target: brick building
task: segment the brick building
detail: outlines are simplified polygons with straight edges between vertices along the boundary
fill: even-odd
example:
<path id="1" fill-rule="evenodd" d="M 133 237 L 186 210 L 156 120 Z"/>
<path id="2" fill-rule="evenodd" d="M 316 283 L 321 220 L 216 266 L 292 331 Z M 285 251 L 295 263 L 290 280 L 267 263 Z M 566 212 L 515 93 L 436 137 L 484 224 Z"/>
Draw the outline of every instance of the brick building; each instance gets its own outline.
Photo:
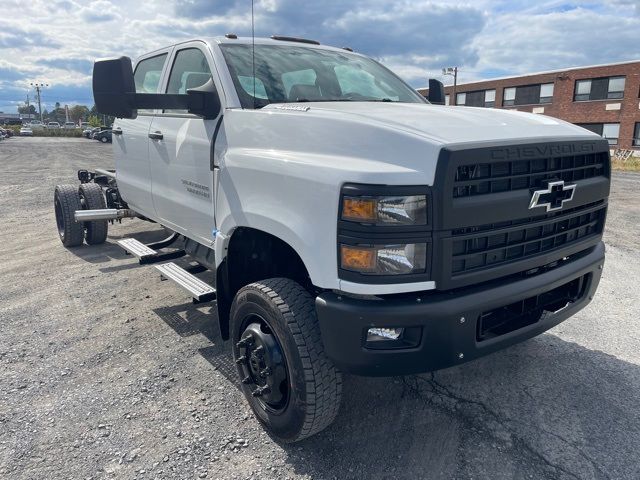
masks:
<path id="1" fill-rule="evenodd" d="M 591 130 L 607 138 L 612 148 L 619 148 L 640 150 L 640 61 L 566 69 L 544 72 L 521 76 L 495 79 L 457 85 L 455 100 L 453 96 L 453 86 L 444 87 L 448 104 L 509 109 L 543 114 L 559 118 Z M 426 96 L 429 89 L 417 89 L 420 93 Z"/>

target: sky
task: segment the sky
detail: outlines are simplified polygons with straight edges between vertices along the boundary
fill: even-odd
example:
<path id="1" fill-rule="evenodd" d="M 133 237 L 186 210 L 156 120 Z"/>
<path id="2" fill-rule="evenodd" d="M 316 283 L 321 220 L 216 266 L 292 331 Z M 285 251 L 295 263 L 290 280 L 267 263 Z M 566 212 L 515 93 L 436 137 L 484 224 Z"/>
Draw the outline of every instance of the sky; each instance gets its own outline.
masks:
<path id="1" fill-rule="evenodd" d="M 563 1 L 529 0 L 481 0 L 466 2 L 407 0 L 325 0 L 319 1 L 255 0 L 255 29 L 258 36 L 277 34 L 313 38 L 324 44 L 351 47 L 382 62 L 415 87 L 426 86 L 428 78 L 437 78 L 448 84 L 453 80 L 440 74 L 442 67 L 459 66 L 459 83 L 483 79 L 570 67 L 640 59 L 640 0 Z M 49 83 L 42 93 L 43 108 L 51 108 L 57 100 L 61 105 L 94 104 L 90 86 L 92 65 L 95 58 L 118 55 L 135 56 L 188 38 L 221 35 L 230 32 L 243 36 L 251 33 L 251 0 L 168 0 L 140 1 L 102 0 L 77 2 L 72 0 L 3 0 L 0 18 L 0 111 L 16 113 L 18 104 L 24 104 L 28 92 L 32 102 L 35 95 L 30 83 Z"/>

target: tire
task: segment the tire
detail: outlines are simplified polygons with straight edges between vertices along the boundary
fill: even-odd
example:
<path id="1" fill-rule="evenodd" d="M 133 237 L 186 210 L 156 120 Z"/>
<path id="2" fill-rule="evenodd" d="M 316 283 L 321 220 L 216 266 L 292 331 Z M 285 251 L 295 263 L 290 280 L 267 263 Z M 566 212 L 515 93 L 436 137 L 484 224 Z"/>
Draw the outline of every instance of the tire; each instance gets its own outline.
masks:
<path id="1" fill-rule="evenodd" d="M 104 136 L 100 138 L 100 141 L 103 143 L 107 143 L 108 141 L 107 137 Z"/>
<path id="2" fill-rule="evenodd" d="M 76 186 L 72 185 L 59 185 L 55 187 L 54 196 L 54 205 L 57 227 L 60 239 L 65 247 L 74 247 L 82 244 L 84 237 L 84 229 L 83 224 L 75 221 L 74 212 L 82 209 L 80 197 Z"/>
<path id="3" fill-rule="evenodd" d="M 80 197 L 83 208 L 88 210 L 101 209 L 106 209 L 106 204 L 102 189 L 98 184 L 92 183 L 86 183 L 80 185 L 78 192 Z M 92 245 L 102 244 L 106 241 L 108 230 L 108 221 L 104 220 L 96 220 L 84 222 L 85 238 L 87 244 Z"/>
<path id="4" fill-rule="evenodd" d="M 241 381 L 241 388 L 254 413 L 269 433 L 280 441 L 290 443 L 305 439 L 323 430 L 334 421 L 340 406 L 342 390 L 342 375 L 325 355 L 313 298 L 304 288 L 294 281 L 286 278 L 272 278 L 245 286 L 237 293 L 232 304 L 230 317 L 234 356 Z M 279 385 L 278 389 L 268 388 L 265 395 L 260 390 L 270 386 Z M 261 344 L 265 348 L 257 355 Z M 261 374 L 269 369 L 265 377 Z"/>

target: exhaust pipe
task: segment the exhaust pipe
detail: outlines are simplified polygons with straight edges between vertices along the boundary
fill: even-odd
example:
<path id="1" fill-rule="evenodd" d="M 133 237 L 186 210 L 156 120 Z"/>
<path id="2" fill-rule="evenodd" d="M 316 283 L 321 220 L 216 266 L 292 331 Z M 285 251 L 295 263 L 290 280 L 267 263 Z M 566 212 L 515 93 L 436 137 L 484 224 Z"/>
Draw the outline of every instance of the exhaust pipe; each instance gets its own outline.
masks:
<path id="1" fill-rule="evenodd" d="M 139 216 L 135 211 L 128 209 L 98 209 L 94 210 L 79 210 L 74 212 L 75 221 L 80 222 L 100 220 L 115 220 L 125 218 L 131 218 Z"/>

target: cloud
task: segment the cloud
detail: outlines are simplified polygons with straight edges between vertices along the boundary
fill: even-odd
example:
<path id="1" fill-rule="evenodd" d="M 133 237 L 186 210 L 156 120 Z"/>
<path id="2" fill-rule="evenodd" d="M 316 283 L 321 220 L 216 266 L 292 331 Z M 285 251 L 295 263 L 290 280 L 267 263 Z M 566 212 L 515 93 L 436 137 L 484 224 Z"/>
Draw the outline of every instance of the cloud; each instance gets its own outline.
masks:
<path id="1" fill-rule="evenodd" d="M 85 75 L 91 75 L 94 61 L 84 58 L 64 58 L 59 57 L 57 58 L 47 58 L 38 60 L 37 64 L 61 70 L 67 70 L 79 72 Z"/>
<path id="2" fill-rule="evenodd" d="M 462 2 L 439 0 L 326 0 L 320 2 L 301 2 L 297 0 L 255 0 L 255 29 L 258 36 L 269 36 L 275 33 L 316 39 L 325 44 L 347 46 L 378 59 L 416 87 L 425 85 L 429 76 L 451 81 L 440 75 L 441 67 L 460 66 L 459 82 L 573 66 L 640 59 L 640 0 L 478 0 Z M 90 75 L 92 61 L 98 57 L 125 55 L 135 58 L 141 54 L 188 38 L 219 35 L 231 32 L 246 36 L 251 34 L 250 0 L 159 0 L 140 2 L 121 0 L 99 0 L 92 2 L 73 0 L 3 0 L 0 22 L 0 111 L 24 99 L 30 81 L 50 83 L 45 99 L 59 94 L 61 103 L 76 101 L 91 102 Z"/>
<path id="3" fill-rule="evenodd" d="M 97 1 L 91 2 L 86 6 L 79 9 L 81 18 L 87 22 L 92 23 L 108 22 L 122 18 L 116 6 L 110 2 L 105 0 L 99 0 Z"/>

